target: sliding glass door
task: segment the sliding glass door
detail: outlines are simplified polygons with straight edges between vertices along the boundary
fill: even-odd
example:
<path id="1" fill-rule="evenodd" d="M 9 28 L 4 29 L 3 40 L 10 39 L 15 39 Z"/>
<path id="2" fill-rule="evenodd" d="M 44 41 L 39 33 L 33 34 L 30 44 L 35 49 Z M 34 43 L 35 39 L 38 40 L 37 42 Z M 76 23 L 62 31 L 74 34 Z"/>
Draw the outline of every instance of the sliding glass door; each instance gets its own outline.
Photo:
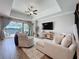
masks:
<path id="1" fill-rule="evenodd" d="M 28 36 L 29 34 L 29 28 L 28 24 L 24 24 L 23 28 L 24 26 L 24 31 Z"/>
<path id="2" fill-rule="evenodd" d="M 15 33 L 18 32 L 22 32 L 22 23 L 18 22 L 11 21 L 5 28 L 4 31 L 5 37 L 14 37 Z"/>
<path id="3" fill-rule="evenodd" d="M 4 28 L 4 31 L 5 37 L 14 37 L 15 33 L 18 32 L 24 32 L 29 36 L 33 35 L 32 34 L 32 25 L 27 23 L 22 22 L 10 21 L 8 25 Z"/>

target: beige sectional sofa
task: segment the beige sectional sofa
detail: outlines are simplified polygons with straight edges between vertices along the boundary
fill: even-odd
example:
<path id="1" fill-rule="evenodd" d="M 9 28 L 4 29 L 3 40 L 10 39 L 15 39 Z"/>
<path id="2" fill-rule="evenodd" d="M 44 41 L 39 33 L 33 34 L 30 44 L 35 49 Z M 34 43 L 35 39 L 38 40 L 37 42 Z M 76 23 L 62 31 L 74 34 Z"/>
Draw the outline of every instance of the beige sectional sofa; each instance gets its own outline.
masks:
<path id="1" fill-rule="evenodd" d="M 44 39 L 42 39 L 37 42 L 36 44 L 36 48 L 40 51 L 52 58 L 55 59 L 73 59 L 75 52 L 77 48 L 77 41 L 78 41 L 77 37 L 78 39 L 77 32 L 76 30 L 73 30 L 74 32 L 71 34 L 67 34 L 64 36 L 56 36 L 52 39 L 54 40 Z M 75 29 L 75 27 L 73 28 Z M 58 37 L 58 38 L 57 39 L 57 37 Z"/>
<path id="2" fill-rule="evenodd" d="M 73 59 L 73 57 L 75 53 L 76 48 L 76 44 L 73 38 L 72 43 L 68 48 L 54 42 L 56 41 L 52 40 L 43 39 L 43 40 L 38 41 L 37 44 L 37 49 L 40 50 L 40 51 L 54 59 Z"/>

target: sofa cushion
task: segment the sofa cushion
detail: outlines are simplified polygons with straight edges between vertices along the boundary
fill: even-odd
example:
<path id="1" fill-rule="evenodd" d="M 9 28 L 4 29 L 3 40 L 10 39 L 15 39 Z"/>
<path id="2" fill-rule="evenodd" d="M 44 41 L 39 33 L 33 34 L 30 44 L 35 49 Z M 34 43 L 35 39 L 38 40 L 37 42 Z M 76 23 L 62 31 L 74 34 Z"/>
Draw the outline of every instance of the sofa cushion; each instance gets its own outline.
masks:
<path id="1" fill-rule="evenodd" d="M 67 34 L 69 35 L 66 35 L 63 39 L 61 43 L 61 45 L 65 47 L 69 47 L 70 46 L 72 42 L 72 38 L 71 34 Z"/>
<path id="2" fill-rule="evenodd" d="M 55 42 L 59 44 L 60 44 L 65 35 L 61 34 L 55 34 L 54 39 Z"/>
<path id="3" fill-rule="evenodd" d="M 37 44 L 37 45 L 41 47 L 44 47 L 44 42 L 43 41 L 45 40 L 41 40 L 35 43 Z"/>

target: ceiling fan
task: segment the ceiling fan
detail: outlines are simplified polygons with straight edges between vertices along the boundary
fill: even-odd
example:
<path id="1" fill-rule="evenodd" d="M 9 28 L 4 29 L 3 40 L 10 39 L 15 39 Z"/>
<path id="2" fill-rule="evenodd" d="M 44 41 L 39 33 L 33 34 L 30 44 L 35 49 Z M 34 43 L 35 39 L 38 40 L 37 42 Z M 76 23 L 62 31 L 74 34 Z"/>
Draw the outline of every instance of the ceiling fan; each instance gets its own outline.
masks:
<path id="1" fill-rule="evenodd" d="M 28 15 L 37 15 L 37 11 L 38 11 L 36 8 L 35 10 L 33 6 L 28 7 L 30 8 L 26 8 L 28 9 L 24 12 Z"/>

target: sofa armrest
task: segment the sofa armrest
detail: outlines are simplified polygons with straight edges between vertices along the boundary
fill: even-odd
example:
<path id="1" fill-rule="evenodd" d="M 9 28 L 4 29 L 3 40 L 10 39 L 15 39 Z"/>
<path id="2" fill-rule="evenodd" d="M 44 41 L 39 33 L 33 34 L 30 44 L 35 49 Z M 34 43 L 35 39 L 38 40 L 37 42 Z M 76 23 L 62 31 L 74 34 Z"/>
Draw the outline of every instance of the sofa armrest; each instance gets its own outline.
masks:
<path id="1" fill-rule="evenodd" d="M 69 48 L 69 49 L 71 52 L 74 57 L 75 52 L 77 48 L 77 45 L 76 44 L 72 44 Z"/>
<path id="2" fill-rule="evenodd" d="M 77 47 L 76 44 L 73 44 L 68 48 L 73 51 L 76 50 Z"/>

